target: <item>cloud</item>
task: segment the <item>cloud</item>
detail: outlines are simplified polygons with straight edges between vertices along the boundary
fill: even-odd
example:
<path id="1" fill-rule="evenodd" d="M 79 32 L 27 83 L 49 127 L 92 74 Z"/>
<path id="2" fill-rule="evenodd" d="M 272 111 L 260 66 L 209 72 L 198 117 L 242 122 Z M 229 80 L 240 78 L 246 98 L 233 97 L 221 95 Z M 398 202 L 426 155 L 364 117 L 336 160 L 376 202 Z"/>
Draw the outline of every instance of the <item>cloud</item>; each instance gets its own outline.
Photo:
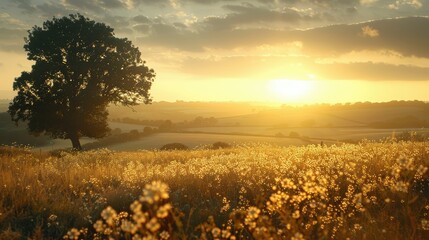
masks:
<path id="1" fill-rule="evenodd" d="M 378 37 L 379 35 L 378 29 L 377 31 L 376 29 L 369 27 L 371 26 L 364 26 L 360 29 L 362 29 L 362 35 L 364 36 L 373 38 L 374 37 Z"/>
<path id="2" fill-rule="evenodd" d="M 6 26 L 9 28 L 21 28 L 25 26 L 25 25 L 22 21 L 15 17 L 13 17 L 7 13 L 4 13 L 0 12 L 0 26 Z"/>
<path id="3" fill-rule="evenodd" d="M 65 4 L 66 2 L 59 1 L 55 2 L 45 2 L 38 4 L 32 4 L 30 0 L 15 0 L 16 7 L 22 11 L 27 15 L 37 16 L 32 19 L 34 22 L 34 19 L 38 20 L 42 17 L 43 18 L 50 18 L 53 16 L 66 16 L 80 9 L 80 7 L 88 5 L 84 4 L 81 6 L 73 6 Z"/>
<path id="4" fill-rule="evenodd" d="M 126 7 L 126 3 L 125 5 L 124 1 L 120 0 L 99 0 L 100 4 L 107 8 L 121 8 Z"/>
<path id="5" fill-rule="evenodd" d="M 381 63 L 365 62 L 363 63 L 344 63 L 322 64 L 313 65 L 313 71 L 315 75 L 323 79 L 338 80 L 352 80 L 389 81 L 429 81 L 429 68 L 409 65 L 397 65 Z"/>
<path id="6" fill-rule="evenodd" d="M 259 0 L 257 1 L 266 4 L 276 5 L 281 4 L 289 4 L 293 5 L 301 3 L 305 3 L 312 4 L 317 6 L 332 7 L 356 5 L 360 4 L 360 0 Z"/>
<path id="7" fill-rule="evenodd" d="M 363 5 L 368 6 L 372 5 L 380 0 L 360 0 L 360 4 Z"/>
<path id="8" fill-rule="evenodd" d="M 35 6 L 40 13 L 39 17 L 41 16 L 46 19 L 52 18 L 52 16 L 60 17 L 64 16 L 68 16 L 70 14 L 78 12 L 76 10 L 78 9 L 72 9 L 60 4 L 54 3 L 44 3 L 40 5 Z"/>
<path id="9" fill-rule="evenodd" d="M 368 62 L 332 63 L 323 64 L 317 63 L 310 59 L 305 57 L 287 56 L 231 56 L 233 57 L 207 58 L 187 58 L 182 64 L 182 68 L 183 72 L 194 75 L 199 76 L 218 78 L 250 78 L 273 79 L 277 78 L 296 79 L 309 79 L 309 75 L 315 75 L 318 80 L 355 80 L 378 81 L 425 81 L 429 80 L 429 68 L 402 64 L 393 64 Z"/>
<path id="10" fill-rule="evenodd" d="M 4 28 L 0 27 L 0 51 L 9 52 L 24 52 L 23 46 L 24 44 L 24 38 L 27 34 L 25 30 Z"/>
<path id="11" fill-rule="evenodd" d="M 138 42 L 143 42 L 146 44 L 165 47 L 170 48 L 174 48 L 183 50 L 188 51 L 202 51 L 203 47 L 201 42 L 201 38 L 198 34 L 186 29 L 179 28 L 173 25 L 162 23 L 153 23 L 147 30 L 143 28 L 144 31 L 149 33 L 147 36 L 138 38 Z"/>
<path id="12" fill-rule="evenodd" d="M 168 7 L 169 5 L 169 0 L 131 0 L 133 6 L 147 5 L 151 6 Z"/>
<path id="13" fill-rule="evenodd" d="M 413 56 L 425 58 L 429 58 L 429 45 L 426 43 L 429 42 L 429 18 L 425 17 L 412 17 L 408 18 L 388 19 L 357 24 L 329 26 L 300 32 L 292 32 L 287 39 L 303 42 L 303 49 L 307 54 L 316 55 L 334 55 L 347 53 L 352 51 L 373 50 L 391 50 L 399 53 L 405 56 Z M 366 29 L 367 34 L 373 34 L 371 38 L 361 34 L 363 29 Z"/>
<path id="14" fill-rule="evenodd" d="M 113 15 L 107 13 L 99 20 L 97 18 L 94 20 L 98 21 L 105 23 L 111 27 L 114 28 L 114 32 L 117 34 L 124 34 L 128 36 L 126 37 L 132 36 L 133 32 L 131 28 L 131 24 L 129 19 L 130 18 L 121 16 Z"/>
<path id="15" fill-rule="evenodd" d="M 210 17 L 205 19 L 201 24 L 210 27 L 214 30 L 221 29 L 232 29 L 236 27 L 245 27 L 266 26 L 274 26 L 276 23 L 282 27 L 287 26 L 291 27 L 292 25 L 296 26 L 301 21 L 311 21 L 322 20 L 316 13 L 312 12 L 299 11 L 298 9 L 286 8 L 279 10 L 275 10 L 263 7 L 259 7 L 248 4 L 246 5 L 226 5 L 222 8 L 231 12 L 224 17 Z"/>
<path id="16" fill-rule="evenodd" d="M 134 25 L 133 28 L 134 30 L 139 32 L 145 34 L 149 33 L 150 27 L 151 29 L 150 25 L 146 24 L 137 24 L 139 25 Z"/>
<path id="17" fill-rule="evenodd" d="M 417 9 L 422 8 L 423 4 L 422 4 L 421 0 L 398 0 L 393 3 L 388 5 L 388 8 L 391 9 L 397 10 L 403 7 L 409 6 L 414 8 Z"/>
<path id="18" fill-rule="evenodd" d="M 247 0 L 246 2 L 266 4 L 272 5 L 276 5 L 280 4 L 285 5 L 297 4 L 298 3 L 303 2 L 325 6 L 346 5 L 359 4 L 360 0 L 252 0 Z M 216 4 L 221 3 L 242 3 L 242 0 L 181 0 L 182 3 L 187 4 L 194 3 L 204 5 Z M 167 5 L 170 0 L 132 0 L 136 4 L 160 4 Z"/>
<path id="19" fill-rule="evenodd" d="M 115 28 L 115 32 L 137 39 L 136 44 L 143 46 L 154 46 L 194 52 L 198 51 L 202 52 L 208 49 L 232 49 L 298 42 L 302 43 L 302 54 L 314 57 L 336 56 L 354 51 L 365 51 L 390 50 L 406 56 L 414 56 L 429 59 L 429 18 L 423 17 L 396 18 L 351 24 L 343 24 L 312 28 L 307 30 L 293 30 L 298 26 L 306 27 L 309 23 L 320 24 L 324 22 L 329 23 L 328 16 L 322 15 L 315 10 L 286 7 L 274 8 L 252 4 L 227 4 L 222 7 L 225 12 L 224 16 L 213 16 L 202 18 L 192 24 L 185 24 L 177 19 L 167 19 L 168 16 L 158 17 L 151 17 L 141 14 L 126 16 L 115 15 L 111 11 L 91 17 L 92 14 L 85 14 L 97 21 L 105 22 Z M 22 9 L 33 10 L 36 14 L 49 17 L 67 15 L 74 12 L 68 6 L 49 2 L 38 5 L 33 5 L 28 1 L 19 0 L 15 3 Z M 124 1 L 116 0 L 100 0 L 101 7 L 125 7 Z M 2 49 L 17 50 L 21 51 L 21 42 L 18 47 L 10 47 L 14 44 L 12 40 L 3 44 Z M 7 35 L 19 43 L 26 33 L 19 35 L 11 34 Z M 351 5 L 358 3 L 364 5 L 363 1 L 351 1 L 342 4 Z M 67 2 L 77 5 L 84 0 L 67 0 Z M 148 4 L 156 4 L 155 1 L 146 0 L 138 2 Z M 323 1 L 309 0 L 311 3 L 324 5 Z M 213 1 L 208 2 L 223 2 L 234 3 L 235 1 Z M 279 1 L 293 5 L 294 1 Z M 84 1 L 93 7 L 94 3 L 90 1 Z M 270 1 L 259 1 L 268 5 Z M 327 1 L 331 4 L 336 1 Z"/>
<path id="20" fill-rule="evenodd" d="M 258 28 L 238 29 L 229 27 L 232 23 L 218 23 L 222 20 L 207 20 L 199 25 L 200 30 L 194 31 L 189 28 L 178 28 L 168 23 L 152 24 L 148 35 L 139 39 L 143 44 L 181 49 L 187 51 L 201 51 L 205 49 L 230 49 L 248 47 L 255 47 L 266 44 L 278 44 L 296 42 L 301 42 L 303 54 L 315 57 L 335 56 L 355 51 L 366 51 L 389 50 L 394 51 L 404 56 L 414 56 L 429 59 L 429 17 L 410 17 L 406 18 L 389 19 L 346 25 L 335 25 L 305 30 L 280 30 L 265 28 Z"/>
<path id="21" fill-rule="evenodd" d="M 90 10 L 94 12 L 102 12 L 108 9 L 122 8 L 126 8 L 126 4 L 123 1 L 119 0 L 95 0 L 91 1 L 85 0 L 64 0 L 65 3 L 78 8 L 81 9 L 86 9 Z"/>
<path id="22" fill-rule="evenodd" d="M 36 9 L 32 4 L 31 5 L 29 0 L 15 0 L 15 2 L 17 5 L 17 7 L 27 13 L 31 13 L 35 11 Z"/>
<path id="23" fill-rule="evenodd" d="M 137 25 L 134 29 L 148 35 L 139 38 L 140 41 L 150 45 L 169 47 L 190 51 L 201 51 L 205 48 L 235 48 L 237 45 L 246 46 L 253 43 L 262 44 L 266 43 L 267 36 L 276 36 L 278 31 L 273 31 L 269 28 L 277 26 L 283 29 L 285 24 L 291 28 L 301 21 L 314 21 L 319 20 L 318 16 L 308 12 L 301 12 L 295 9 L 270 10 L 264 7 L 259 7 L 249 4 L 244 5 L 226 5 L 222 8 L 230 12 L 224 16 L 215 16 L 207 17 L 195 23 L 188 27 L 182 24 L 171 24 L 161 18 L 159 18 L 155 21 L 144 16 L 136 16 L 133 20 L 137 22 L 142 22 L 146 25 Z"/>
<path id="24" fill-rule="evenodd" d="M 264 78 L 275 78 L 288 71 L 287 63 L 283 65 L 278 69 L 280 61 L 284 63 L 298 62 L 304 59 L 297 57 L 255 56 L 244 56 L 215 57 L 205 58 L 187 58 L 182 63 L 182 71 L 186 73 L 207 78 L 213 77 L 214 78 L 254 78 L 263 75 Z"/>
<path id="25" fill-rule="evenodd" d="M 134 22 L 147 24 L 152 22 L 149 18 L 143 15 L 138 15 L 132 18 L 132 19 Z"/>
<path id="26" fill-rule="evenodd" d="M 69 14 L 78 12 L 85 13 L 91 12 L 98 14 L 104 14 L 113 10 L 120 9 L 126 9 L 128 6 L 124 0 L 93 0 L 89 1 L 85 0 L 73 0 L 51 1 L 45 1 L 33 3 L 29 0 L 18 0 L 14 2 L 16 7 L 22 11 L 27 14 L 45 18 L 49 18 L 53 16 L 66 16 Z"/>

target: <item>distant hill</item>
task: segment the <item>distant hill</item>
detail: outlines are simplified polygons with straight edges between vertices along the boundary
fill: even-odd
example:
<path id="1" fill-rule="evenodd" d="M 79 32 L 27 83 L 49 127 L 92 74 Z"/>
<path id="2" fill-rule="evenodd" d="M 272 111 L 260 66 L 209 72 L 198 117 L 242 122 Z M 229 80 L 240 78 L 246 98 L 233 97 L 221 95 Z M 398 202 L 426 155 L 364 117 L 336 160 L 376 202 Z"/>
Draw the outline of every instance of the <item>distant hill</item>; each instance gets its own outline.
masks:
<path id="1" fill-rule="evenodd" d="M 429 103 L 418 101 L 396 101 L 381 103 L 369 103 L 337 104 L 333 105 L 325 104 L 319 104 L 300 106 L 286 106 L 276 107 L 252 103 L 218 102 L 182 102 L 156 102 L 150 105 L 141 105 L 131 108 L 119 106 L 109 106 L 109 124 L 113 130 L 124 132 L 135 130 L 141 131 L 147 126 L 158 128 L 165 134 L 161 136 L 166 143 L 172 140 L 179 141 L 187 136 L 189 141 L 213 142 L 215 135 L 220 137 L 214 140 L 219 141 L 226 139 L 234 140 L 244 136 L 266 136 L 277 137 L 280 142 L 291 136 L 308 137 L 318 139 L 351 140 L 356 141 L 364 138 L 373 139 L 381 139 L 392 134 L 408 131 L 416 131 L 427 133 L 429 128 Z M 6 112 L 10 100 L 0 100 L 0 144 L 10 144 L 14 142 L 39 146 L 50 144 L 51 140 L 47 136 L 34 137 L 28 133 L 24 123 L 16 127 Z M 158 141 L 155 135 L 143 140 L 149 142 Z M 176 133 L 170 136 L 166 133 Z"/>
<path id="2" fill-rule="evenodd" d="M 12 121 L 10 116 L 7 112 L 9 104 L 12 101 L 9 99 L 0 99 L 0 145 L 9 145 L 13 144 L 20 145 L 29 145 L 38 147 L 39 146 L 44 146 L 50 142 L 50 138 L 46 136 L 42 135 L 37 137 L 30 134 L 27 129 L 27 125 L 21 122 L 18 126 Z"/>
<path id="3" fill-rule="evenodd" d="M 20 125 L 16 126 L 12 120 L 11 122 L 11 118 L 9 114 L 3 111 L 0 115 L 0 145 L 9 145 L 15 143 L 20 145 L 24 145 L 41 146 L 46 145 L 50 139 L 46 136 L 42 136 L 36 137 L 29 134 L 26 128 L 26 124 L 22 123 Z"/>
<path id="4" fill-rule="evenodd" d="M 9 104 L 12 101 L 8 99 L 0 99 L 0 112 L 6 112 L 8 108 Z"/>
<path id="5" fill-rule="evenodd" d="M 143 120 L 170 120 L 174 122 L 190 121 L 198 117 L 209 117 L 220 118 L 241 115 L 256 113 L 271 108 L 258 103 L 226 102 L 185 102 L 179 101 L 175 102 L 155 102 L 149 105 L 142 104 L 137 106 L 130 107 L 116 106 L 109 106 L 109 119 L 128 118 Z"/>
<path id="6" fill-rule="evenodd" d="M 16 92 L 7 90 L 0 90 L 0 99 L 11 99 L 16 96 Z"/>
<path id="7" fill-rule="evenodd" d="M 379 128 L 412 127 L 428 127 L 426 122 L 429 122 L 429 103 L 418 101 L 393 101 L 384 103 L 363 103 L 345 104 L 327 105 L 329 104 L 310 105 L 297 107 L 285 106 L 279 109 L 272 109 L 256 113 L 224 118 L 219 120 L 219 124 L 229 125 L 238 124 L 245 126 L 301 127 L 362 127 L 366 126 Z M 397 124 L 398 120 L 407 120 L 408 124 Z M 384 127 L 383 123 L 387 124 Z"/>
<path id="8" fill-rule="evenodd" d="M 110 114 L 110 119 L 118 120 L 122 119 L 149 120 L 169 120 L 174 123 L 193 120 L 197 117 L 216 118 L 217 126 L 255 126 L 278 127 L 360 127 L 383 128 L 413 128 L 428 127 L 429 119 L 429 104 L 421 101 L 393 101 L 381 103 L 360 102 L 349 104 L 337 104 L 333 105 L 325 104 L 317 104 L 301 106 L 292 106 L 284 105 L 280 107 L 275 107 L 265 106 L 261 104 L 224 102 L 215 103 L 207 102 L 159 102 L 148 105 L 142 105 L 134 107 L 134 112 L 132 109 L 118 106 L 113 106 L 109 108 Z"/>
<path id="9" fill-rule="evenodd" d="M 149 105 L 140 105 L 132 107 L 114 106 L 109 106 L 109 119 L 114 120 L 127 118 L 139 120 L 169 120 L 174 123 L 186 121 L 191 121 L 198 117 L 216 118 L 219 126 L 258 126 L 281 127 L 360 127 L 367 126 L 376 128 L 393 127 L 427 127 L 427 122 L 429 122 L 429 103 L 418 101 L 395 101 L 380 103 L 363 102 L 347 104 L 317 104 L 301 106 L 292 106 L 284 105 L 280 107 L 274 107 L 256 103 L 232 102 L 186 102 L 179 101 L 175 102 L 156 102 Z M 10 100 L 0 99 L 0 112 L 7 111 Z M 403 120 L 408 122 L 405 124 L 397 123 Z"/>

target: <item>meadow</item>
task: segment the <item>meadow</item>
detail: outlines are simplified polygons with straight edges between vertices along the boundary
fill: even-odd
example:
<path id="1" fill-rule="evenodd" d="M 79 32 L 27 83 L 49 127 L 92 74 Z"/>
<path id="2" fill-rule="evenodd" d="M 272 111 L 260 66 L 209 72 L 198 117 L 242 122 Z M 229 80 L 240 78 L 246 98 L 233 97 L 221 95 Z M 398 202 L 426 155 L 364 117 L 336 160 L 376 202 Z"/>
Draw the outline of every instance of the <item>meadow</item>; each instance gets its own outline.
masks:
<path id="1" fill-rule="evenodd" d="M 429 142 L 364 142 L 357 144 L 345 144 L 328 146 L 312 145 L 297 147 L 285 147 L 262 144 L 244 144 L 222 149 L 211 149 L 209 145 L 186 151 L 150 151 L 116 152 L 108 149 L 78 153 L 63 153 L 52 155 L 43 152 L 35 153 L 27 149 L 8 147 L 0 147 L 0 239 L 239 239 L 428 239 L 429 232 Z"/>

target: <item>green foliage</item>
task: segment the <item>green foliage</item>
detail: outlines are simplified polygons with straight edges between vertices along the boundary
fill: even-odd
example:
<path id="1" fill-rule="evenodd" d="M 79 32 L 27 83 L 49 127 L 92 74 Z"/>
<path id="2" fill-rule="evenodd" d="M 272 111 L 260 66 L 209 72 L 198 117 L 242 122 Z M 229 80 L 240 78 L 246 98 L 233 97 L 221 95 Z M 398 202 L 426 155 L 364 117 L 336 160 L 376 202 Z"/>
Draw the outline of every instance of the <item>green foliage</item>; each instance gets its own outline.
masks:
<path id="1" fill-rule="evenodd" d="M 9 107 L 9 111 L 14 121 L 27 121 L 30 132 L 36 134 L 46 133 L 54 138 L 72 139 L 74 148 L 80 148 L 79 137 L 84 136 L 95 138 L 102 137 L 108 132 L 107 119 L 108 113 L 106 108 L 109 103 L 128 105 L 135 105 L 141 102 L 150 103 L 149 90 L 155 76 L 154 70 L 148 68 L 142 60 L 140 51 L 129 40 L 115 37 L 112 28 L 102 23 L 95 22 L 78 14 L 67 17 L 51 19 L 43 23 L 42 27 L 36 26 L 29 31 L 29 35 L 24 46 L 28 59 L 35 62 L 30 72 L 22 72 L 20 77 L 16 78 L 13 87 L 18 93 Z"/>

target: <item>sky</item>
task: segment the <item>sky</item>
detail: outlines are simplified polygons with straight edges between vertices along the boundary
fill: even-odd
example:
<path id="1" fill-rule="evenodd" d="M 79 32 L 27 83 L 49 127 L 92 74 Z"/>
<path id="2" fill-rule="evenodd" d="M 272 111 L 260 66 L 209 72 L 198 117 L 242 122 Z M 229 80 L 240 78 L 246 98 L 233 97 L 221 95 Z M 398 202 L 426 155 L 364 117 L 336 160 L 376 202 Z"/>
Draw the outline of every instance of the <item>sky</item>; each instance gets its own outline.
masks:
<path id="1" fill-rule="evenodd" d="M 44 21 L 78 12 L 93 20 L 105 23 L 114 28 L 117 37 L 130 39 L 142 52 L 142 59 L 158 74 L 150 92 L 154 101 L 246 101 L 292 103 L 327 103 L 368 101 L 417 100 L 429 101 L 429 0 L 256 0 L 250 1 L 232 0 L 0 0 L 0 98 L 13 98 L 12 86 L 14 79 L 23 71 L 29 71 L 33 63 L 27 60 L 23 45 L 28 30 L 34 25 L 41 26 Z"/>

